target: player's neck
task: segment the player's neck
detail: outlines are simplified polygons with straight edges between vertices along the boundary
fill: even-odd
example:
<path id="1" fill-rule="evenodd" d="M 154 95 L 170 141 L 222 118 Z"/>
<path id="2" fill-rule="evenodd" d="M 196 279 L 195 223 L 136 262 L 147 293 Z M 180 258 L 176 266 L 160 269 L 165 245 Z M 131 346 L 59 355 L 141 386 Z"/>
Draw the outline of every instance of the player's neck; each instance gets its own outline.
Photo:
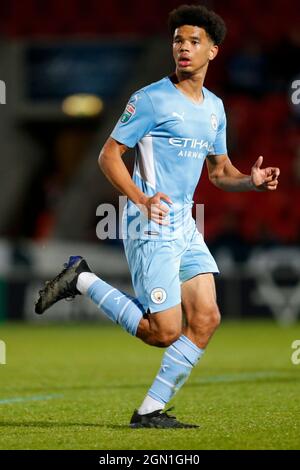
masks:
<path id="1" fill-rule="evenodd" d="M 196 74 L 191 74 L 181 73 L 177 69 L 175 73 L 172 77 L 172 80 L 175 86 L 181 90 L 185 94 L 193 101 L 200 104 L 203 100 L 203 94 L 202 90 L 205 77 L 207 71 L 201 71 Z"/>

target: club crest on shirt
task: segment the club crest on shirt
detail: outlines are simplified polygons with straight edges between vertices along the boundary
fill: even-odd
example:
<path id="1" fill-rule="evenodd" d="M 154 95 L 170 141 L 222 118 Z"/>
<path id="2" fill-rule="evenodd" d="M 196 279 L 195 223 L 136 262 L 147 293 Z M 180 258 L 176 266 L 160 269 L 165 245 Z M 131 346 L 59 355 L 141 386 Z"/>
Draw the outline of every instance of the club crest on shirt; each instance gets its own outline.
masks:
<path id="1" fill-rule="evenodd" d="M 166 291 L 162 288 L 154 288 L 151 292 L 151 299 L 155 304 L 159 304 L 164 303 L 167 297 Z"/>
<path id="2" fill-rule="evenodd" d="M 217 118 L 215 114 L 211 114 L 211 125 L 213 130 L 216 131 L 218 127 L 218 122 Z"/>
<path id="3" fill-rule="evenodd" d="M 128 103 L 123 114 L 122 115 L 120 121 L 123 123 L 127 123 L 134 114 L 135 114 L 136 108 L 133 103 Z"/>

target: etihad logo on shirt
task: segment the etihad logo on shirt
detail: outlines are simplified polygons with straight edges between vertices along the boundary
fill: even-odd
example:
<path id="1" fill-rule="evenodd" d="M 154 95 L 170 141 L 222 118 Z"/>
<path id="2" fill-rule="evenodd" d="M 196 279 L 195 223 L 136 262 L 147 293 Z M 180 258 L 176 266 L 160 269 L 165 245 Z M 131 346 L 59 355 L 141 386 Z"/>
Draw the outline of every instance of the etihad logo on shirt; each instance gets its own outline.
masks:
<path id="1" fill-rule="evenodd" d="M 170 145 L 184 149 L 179 151 L 178 156 L 181 157 L 196 158 L 200 158 L 204 157 L 213 150 L 213 144 L 207 141 L 189 138 L 170 138 L 169 141 Z"/>

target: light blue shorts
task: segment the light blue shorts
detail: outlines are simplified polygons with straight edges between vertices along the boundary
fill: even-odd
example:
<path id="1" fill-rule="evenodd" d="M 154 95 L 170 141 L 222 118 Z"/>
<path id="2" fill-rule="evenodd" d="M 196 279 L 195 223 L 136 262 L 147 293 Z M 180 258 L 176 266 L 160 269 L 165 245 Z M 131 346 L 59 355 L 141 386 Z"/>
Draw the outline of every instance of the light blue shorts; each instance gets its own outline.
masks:
<path id="1" fill-rule="evenodd" d="M 153 313 L 165 310 L 181 303 L 181 284 L 199 274 L 208 273 L 218 274 L 219 270 L 215 261 L 204 241 L 202 236 L 195 227 L 193 231 L 181 238 L 169 241 L 165 241 L 161 240 L 157 241 L 134 239 L 128 238 L 123 240 L 125 251 L 131 274 L 133 286 L 137 297 L 139 301 L 147 312 Z"/>

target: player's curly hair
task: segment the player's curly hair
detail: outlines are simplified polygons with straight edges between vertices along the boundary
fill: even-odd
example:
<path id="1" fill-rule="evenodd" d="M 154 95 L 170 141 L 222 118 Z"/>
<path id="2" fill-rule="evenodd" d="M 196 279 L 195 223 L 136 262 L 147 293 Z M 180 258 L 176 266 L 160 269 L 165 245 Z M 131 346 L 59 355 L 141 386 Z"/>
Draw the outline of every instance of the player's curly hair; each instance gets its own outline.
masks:
<path id="1" fill-rule="evenodd" d="M 227 30 L 223 19 L 213 11 L 208 9 L 202 5 L 181 5 L 169 13 L 168 22 L 169 30 L 172 36 L 177 28 L 184 25 L 189 25 L 201 27 L 204 29 L 214 43 L 214 44 L 218 45 L 222 43 L 226 35 Z"/>

